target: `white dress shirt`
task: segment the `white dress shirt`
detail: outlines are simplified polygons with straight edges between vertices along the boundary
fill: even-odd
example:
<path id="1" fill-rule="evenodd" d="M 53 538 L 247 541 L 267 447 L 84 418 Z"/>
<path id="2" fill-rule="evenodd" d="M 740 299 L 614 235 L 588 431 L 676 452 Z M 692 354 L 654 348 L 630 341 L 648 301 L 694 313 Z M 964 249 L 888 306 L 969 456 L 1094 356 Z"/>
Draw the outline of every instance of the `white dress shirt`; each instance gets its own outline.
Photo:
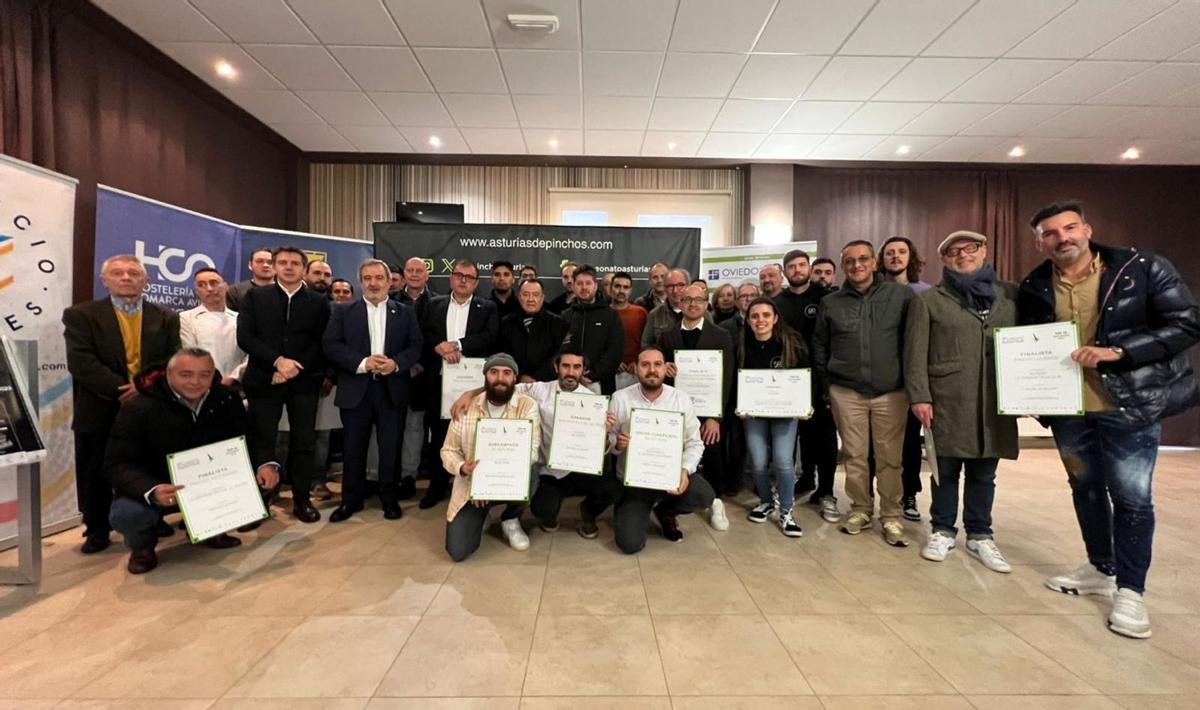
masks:
<path id="1" fill-rule="evenodd" d="M 248 362 L 248 355 L 237 346 L 237 312 L 229 309 L 218 311 L 212 311 L 202 305 L 180 313 L 180 338 L 182 346 L 202 348 L 212 354 L 216 367 L 223 377 L 230 377 L 240 380 Z"/>
<path id="2" fill-rule="evenodd" d="M 547 463 L 553 432 L 553 423 L 556 405 L 556 394 L 561 391 L 560 383 L 556 380 L 548 382 L 517 383 L 517 392 L 528 395 L 537 402 L 540 419 L 541 434 L 538 454 L 539 474 L 561 479 L 568 475 L 570 471 L 550 468 Z M 597 382 L 589 386 L 581 385 L 574 392 L 588 392 L 599 395 L 601 391 Z"/>
<path id="3" fill-rule="evenodd" d="M 388 302 L 386 298 L 378 304 L 372 304 L 369 300 L 363 299 L 366 309 L 370 346 L 370 355 L 380 355 L 384 354 L 386 330 L 386 323 L 388 311 Z M 356 371 L 357 375 L 367 373 L 366 366 L 368 358 L 364 358 L 360 363 Z"/>
<path id="4" fill-rule="evenodd" d="M 690 396 L 671 386 L 663 384 L 661 394 L 653 401 L 646 399 L 642 392 L 640 382 L 616 391 L 611 397 L 609 410 L 616 417 L 616 427 L 609 435 L 609 451 L 613 453 L 624 454 L 615 450 L 617 437 L 620 432 L 628 433 L 632 409 L 652 409 L 685 413 L 684 445 L 682 465 L 689 475 L 694 474 L 700 463 L 705 448 L 700 435 L 700 424 L 695 414 Z M 623 481 L 626 456 L 618 455 L 618 472 Z"/>
<path id="5" fill-rule="evenodd" d="M 449 300 L 446 317 L 446 325 L 447 341 L 456 343 L 461 351 L 461 340 L 466 334 L 470 310 L 473 297 L 468 298 L 466 302 L 459 304 L 451 294 Z"/>

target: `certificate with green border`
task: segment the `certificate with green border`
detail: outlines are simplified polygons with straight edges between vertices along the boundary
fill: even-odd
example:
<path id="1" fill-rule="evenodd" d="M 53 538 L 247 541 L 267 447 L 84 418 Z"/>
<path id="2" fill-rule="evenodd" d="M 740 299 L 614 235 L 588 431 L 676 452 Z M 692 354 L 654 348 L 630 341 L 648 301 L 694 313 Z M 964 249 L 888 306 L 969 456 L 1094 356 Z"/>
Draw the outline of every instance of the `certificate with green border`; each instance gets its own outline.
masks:
<path id="1" fill-rule="evenodd" d="M 692 400 L 694 413 L 699 417 L 720 418 L 723 412 L 722 396 L 724 389 L 724 375 L 723 350 L 676 350 L 673 356 L 677 373 L 674 379 L 674 387 L 690 396 Z"/>
<path id="2" fill-rule="evenodd" d="M 555 395 L 555 406 L 546 464 L 550 469 L 593 475 L 602 475 L 607 444 L 607 419 L 609 400 L 607 396 L 594 394 L 581 389 L 574 392 L 558 391 Z"/>
<path id="3" fill-rule="evenodd" d="M 735 411 L 738 415 L 760 418 L 785 418 L 808 419 L 813 415 L 811 368 L 795 368 L 791 369 L 738 369 L 738 391 Z"/>
<path id="4" fill-rule="evenodd" d="M 1079 347 L 1080 340 L 1078 326 L 1073 320 L 1043 324 L 995 329 L 993 333 L 998 413 L 1002 415 L 1078 416 L 1084 415 L 1084 387 L 1082 367 L 1069 356 Z"/>
<path id="5" fill-rule="evenodd" d="M 485 358 L 474 358 L 464 357 L 457 363 L 442 362 L 441 382 L 440 419 L 450 419 L 450 409 L 454 402 L 465 392 L 483 386 L 484 382 L 483 366 L 485 362 Z"/>
<path id="6" fill-rule="evenodd" d="M 172 485 L 184 487 L 175 494 L 191 542 L 196 543 L 248 524 L 268 517 L 249 456 L 244 435 L 167 455 L 167 466 Z"/>
<path id="7" fill-rule="evenodd" d="M 529 419 L 482 418 L 477 421 L 471 459 L 479 462 L 471 475 L 470 499 L 474 500 L 527 502 L 529 498 L 530 475 L 533 458 L 533 421 Z"/>
<path id="8" fill-rule="evenodd" d="M 625 455 L 624 486 L 667 491 L 678 489 L 681 480 L 686 416 L 683 412 L 643 408 L 630 411 L 629 431 L 630 443 Z"/>

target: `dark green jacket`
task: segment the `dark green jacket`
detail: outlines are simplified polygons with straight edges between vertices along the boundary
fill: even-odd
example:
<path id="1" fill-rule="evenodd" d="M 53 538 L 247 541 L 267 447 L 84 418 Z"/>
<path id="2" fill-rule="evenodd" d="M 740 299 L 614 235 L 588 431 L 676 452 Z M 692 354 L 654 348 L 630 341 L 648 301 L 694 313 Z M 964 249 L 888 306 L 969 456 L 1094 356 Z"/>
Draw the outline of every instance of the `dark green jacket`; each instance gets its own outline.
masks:
<path id="1" fill-rule="evenodd" d="M 1017 284 L 996 280 L 994 304 L 986 317 L 967 309 L 964 297 L 944 284 L 917 296 L 909 307 L 905 340 L 905 372 L 906 386 L 911 403 L 929 403 L 933 405 L 933 438 L 938 456 L 964 458 L 1018 458 L 1018 440 L 1016 418 L 997 414 L 993 329 L 1017 325 Z"/>
<path id="2" fill-rule="evenodd" d="M 821 299 L 813 342 L 813 360 L 815 371 L 823 392 L 827 392 L 830 385 L 844 386 L 868 397 L 875 397 L 904 388 L 902 361 L 906 311 L 915 294 L 909 286 L 886 281 L 876 273 L 871 288 L 861 294 L 849 284 Z"/>

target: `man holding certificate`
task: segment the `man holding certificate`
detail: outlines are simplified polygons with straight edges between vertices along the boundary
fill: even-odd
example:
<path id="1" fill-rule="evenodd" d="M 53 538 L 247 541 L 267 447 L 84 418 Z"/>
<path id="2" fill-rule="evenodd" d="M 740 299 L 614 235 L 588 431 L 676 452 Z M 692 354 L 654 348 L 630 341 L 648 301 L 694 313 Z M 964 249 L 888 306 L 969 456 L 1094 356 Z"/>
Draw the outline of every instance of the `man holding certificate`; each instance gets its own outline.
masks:
<path id="1" fill-rule="evenodd" d="M 641 347 L 636 360 L 638 383 L 616 391 L 609 407 L 615 418 L 615 428 L 609 435 L 609 452 L 618 456 L 618 474 L 626 486 L 615 510 L 614 520 L 616 545 L 626 554 L 635 554 L 644 548 L 647 538 L 647 525 L 652 511 L 658 520 L 665 538 L 674 543 L 684 539 L 677 523 L 677 515 L 696 509 L 711 508 L 710 523 L 714 529 L 723 530 L 729 528 L 723 505 L 705 478 L 694 474 L 700 463 L 704 446 L 690 397 L 663 382 L 666 374 L 666 362 L 662 351 L 656 344 Z"/>
<path id="2" fill-rule="evenodd" d="M 488 512 L 495 505 L 506 504 L 501 518 L 501 526 L 510 546 L 518 551 L 527 549 L 530 541 L 521 527 L 519 517 L 538 483 L 533 467 L 539 449 L 540 427 L 537 403 L 529 396 L 516 392 L 516 382 L 519 372 L 515 360 L 504 352 L 489 356 L 484 365 L 484 392 L 474 396 L 463 415 L 450 421 L 441 455 L 443 466 L 454 478 L 450 502 L 447 510 L 446 551 L 454 562 L 464 561 L 480 546 Z M 503 497 L 487 498 L 472 495 L 473 491 L 515 480 L 523 481 L 521 495 L 509 493 Z M 495 430 L 494 420 L 519 420 L 509 437 Z M 514 446 L 524 446 L 529 450 L 523 461 L 513 457 Z M 489 481 L 472 481 L 477 472 L 482 476 L 486 471 Z M 480 431 L 489 426 L 485 440 L 481 440 Z"/>
<path id="3" fill-rule="evenodd" d="M 178 511 L 178 492 L 184 487 L 171 484 L 167 457 L 178 452 L 247 435 L 247 415 L 238 392 L 222 384 L 211 355 L 202 349 L 186 348 L 171 356 L 165 370 L 151 370 L 137 380 L 139 396 L 122 406 L 111 432 L 103 462 L 103 471 L 117 492 L 109 517 L 114 529 L 122 534 L 131 552 L 127 567 L 131 574 L 143 574 L 157 567 L 157 526 L 163 515 Z M 278 484 L 278 469 L 273 463 L 256 462 L 257 472 L 254 477 L 261 488 L 270 490 Z M 223 533 L 207 539 L 206 545 L 220 550 L 241 545 L 239 539 Z M 257 506 L 262 502 L 253 494 L 247 504 Z"/>
<path id="4" fill-rule="evenodd" d="M 1083 345 L 1070 355 L 1084 370 L 1084 413 L 1083 417 L 1055 417 L 1049 421 L 1067 473 L 1089 561 L 1072 572 L 1046 579 L 1048 588 L 1071 594 L 1114 595 L 1108 626 L 1115 634 L 1144 639 L 1152 634 L 1143 594 L 1150 561 L 1155 522 L 1151 488 L 1163 419 L 1197 405 L 1200 396 L 1186 351 L 1200 340 L 1200 317 L 1195 299 L 1169 261 L 1154 254 L 1092 243 L 1092 230 L 1079 203 L 1059 201 L 1040 210 L 1031 221 L 1038 249 L 1050 257 L 1022 281 L 1018 300 L 1019 318 L 1027 324 L 1075 321 Z"/>

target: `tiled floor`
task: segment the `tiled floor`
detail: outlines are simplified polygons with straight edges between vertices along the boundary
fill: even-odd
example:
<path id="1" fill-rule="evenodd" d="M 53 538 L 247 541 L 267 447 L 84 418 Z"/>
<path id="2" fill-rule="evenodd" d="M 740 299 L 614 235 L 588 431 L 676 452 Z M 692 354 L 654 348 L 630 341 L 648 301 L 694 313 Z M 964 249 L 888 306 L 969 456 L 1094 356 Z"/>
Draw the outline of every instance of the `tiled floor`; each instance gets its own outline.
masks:
<path id="1" fill-rule="evenodd" d="M 785 539 L 773 525 L 752 525 L 743 519 L 750 497 L 728 502 L 733 528 L 718 534 L 696 515 L 683 518 L 684 542 L 673 546 L 653 533 L 646 551 L 634 558 L 617 553 L 606 520 L 599 541 L 584 541 L 573 532 L 575 504 L 568 501 L 558 534 L 530 530 L 531 550 L 508 550 L 494 526 L 475 558 L 454 567 L 443 554 L 444 511 L 421 511 L 407 504 L 402 521 L 385 522 L 377 508 L 340 525 L 298 526 L 283 511 L 232 553 L 187 546 L 179 533 L 160 549 L 161 567 L 143 578 L 126 575 L 122 547 L 87 559 L 78 553 L 78 529 L 47 540 L 46 578 L 41 590 L 0 588 L 0 708 L 285 709 L 548 709 L 919 708 L 1099 710 L 1125 708 L 1200 708 L 1200 548 L 1193 543 L 1200 453 L 1163 452 L 1155 482 L 1158 528 L 1148 598 L 1154 621 L 1154 639 L 1139 643 L 1107 632 L 1103 602 L 1054 594 L 1040 586 L 1044 575 L 1074 566 L 1083 560 L 1064 475 L 1052 450 L 1031 450 L 1001 467 L 995 517 L 998 542 L 1016 567 L 1012 575 L 993 574 L 958 550 L 942 565 L 921 560 L 918 547 L 887 548 L 876 534 L 847 538 L 805 506 L 799 513 L 804 538 Z M 914 542 L 924 541 L 924 527 L 908 523 Z"/>

